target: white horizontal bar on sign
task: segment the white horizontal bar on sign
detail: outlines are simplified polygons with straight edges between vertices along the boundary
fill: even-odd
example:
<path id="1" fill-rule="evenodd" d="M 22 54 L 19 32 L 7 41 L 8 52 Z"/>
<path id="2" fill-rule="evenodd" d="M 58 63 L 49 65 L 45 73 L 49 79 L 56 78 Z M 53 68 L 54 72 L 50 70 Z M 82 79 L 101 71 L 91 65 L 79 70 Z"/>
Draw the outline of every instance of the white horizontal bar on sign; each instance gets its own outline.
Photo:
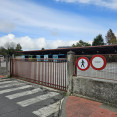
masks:
<path id="1" fill-rule="evenodd" d="M 12 83 L 13 84 L 9 83 L 11 84 L 6 84 L 2 86 L 0 86 L 0 89 L 3 88 L 14 86 L 21 85 L 25 83 L 20 83 L 18 82 L 14 84 Z"/>
<path id="2" fill-rule="evenodd" d="M 19 93 L 14 94 L 6 96 L 6 97 L 10 99 L 14 99 L 20 97 L 33 94 L 43 90 L 39 89 L 41 88 L 36 88 L 36 89 L 28 91 L 26 91 Z"/>
<path id="3" fill-rule="evenodd" d="M 38 102 L 40 102 L 47 99 L 51 97 L 53 97 L 59 94 L 59 93 L 54 92 L 50 92 L 44 95 L 38 96 L 37 97 L 26 100 L 19 102 L 16 103 L 20 105 L 20 106 L 24 107 L 34 104 Z"/>
<path id="4" fill-rule="evenodd" d="M 0 94 L 9 93 L 7 92 L 17 91 L 18 90 L 27 88 L 32 87 L 31 85 L 27 85 L 25 86 L 14 88 L 2 90 L 1 89 Z"/>
<path id="5" fill-rule="evenodd" d="M 46 117 L 50 115 L 59 111 L 60 101 L 57 102 L 48 106 L 42 108 L 36 111 L 32 111 L 34 112 L 32 113 L 40 117 Z"/>
<path id="6" fill-rule="evenodd" d="M 0 83 L 1 84 L 12 83 L 18 82 L 16 81 L 3 81 L 1 82 Z"/>

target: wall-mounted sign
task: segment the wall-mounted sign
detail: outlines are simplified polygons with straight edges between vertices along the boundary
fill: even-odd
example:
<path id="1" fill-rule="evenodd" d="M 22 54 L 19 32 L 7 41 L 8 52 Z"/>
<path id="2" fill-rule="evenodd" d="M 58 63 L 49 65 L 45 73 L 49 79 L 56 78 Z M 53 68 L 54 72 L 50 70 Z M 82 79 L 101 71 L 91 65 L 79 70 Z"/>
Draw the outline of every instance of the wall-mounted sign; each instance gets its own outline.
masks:
<path id="1" fill-rule="evenodd" d="M 91 65 L 93 69 L 97 70 L 101 70 L 105 68 L 106 66 L 106 60 L 104 56 L 100 55 L 94 55 L 91 59 Z"/>
<path id="2" fill-rule="evenodd" d="M 88 58 L 84 57 L 79 57 L 77 61 L 77 65 L 78 69 L 82 70 L 83 71 L 87 70 L 89 68 L 90 64 Z"/>

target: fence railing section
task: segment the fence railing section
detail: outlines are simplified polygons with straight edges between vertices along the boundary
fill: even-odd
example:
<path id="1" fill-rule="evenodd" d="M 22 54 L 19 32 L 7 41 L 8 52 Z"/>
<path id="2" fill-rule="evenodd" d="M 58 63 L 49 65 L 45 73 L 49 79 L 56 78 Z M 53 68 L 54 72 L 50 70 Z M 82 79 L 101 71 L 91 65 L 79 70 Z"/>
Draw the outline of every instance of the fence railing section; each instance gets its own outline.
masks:
<path id="1" fill-rule="evenodd" d="M 11 75 L 16 77 L 21 78 L 24 80 L 29 80 L 27 81 L 38 83 L 38 84 L 50 87 L 61 90 L 66 91 L 67 83 L 67 72 L 66 74 L 67 70 L 67 59 L 11 59 Z"/>
<path id="2" fill-rule="evenodd" d="M 75 55 L 74 58 L 74 76 L 81 76 L 93 78 L 105 79 L 110 80 L 117 80 L 117 54 L 111 54 L 105 55 L 103 54 L 101 55 L 105 57 L 107 62 L 106 67 L 102 70 L 95 70 L 90 66 L 88 70 L 84 71 L 79 70 L 76 65 L 77 60 L 78 58 L 83 56 L 88 58 L 90 62 L 93 55 Z"/>

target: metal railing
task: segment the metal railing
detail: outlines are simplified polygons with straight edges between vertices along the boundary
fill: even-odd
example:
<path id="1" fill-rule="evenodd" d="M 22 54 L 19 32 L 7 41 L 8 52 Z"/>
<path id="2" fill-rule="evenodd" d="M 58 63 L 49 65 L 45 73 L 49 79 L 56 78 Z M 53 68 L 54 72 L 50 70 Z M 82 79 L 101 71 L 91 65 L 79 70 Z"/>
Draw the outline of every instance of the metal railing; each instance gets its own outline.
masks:
<path id="1" fill-rule="evenodd" d="M 67 83 L 67 73 L 66 75 L 67 69 L 67 59 L 11 59 L 11 75 L 17 77 L 21 79 L 26 80 L 30 82 L 38 83 L 38 84 L 46 86 L 57 89 L 64 91 L 66 91 Z"/>
<path id="2" fill-rule="evenodd" d="M 117 81 L 117 54 L 102 54 L 102 56 L 104 56 L 106 60 L 107 63 L 105 68 L 102 70 L 94 70 L 91 66 L 90 64 L 89 70 L 88 68 L 86 71 L 82 71 L 77 68 L 76 63 L 78 58 L 81 57 L 87 57 L 89 60 L 90 62 L 93 55 L 75 55 L 74 58 L 74 76 L 80 76 L 94 78 L 103 79 Z"/>

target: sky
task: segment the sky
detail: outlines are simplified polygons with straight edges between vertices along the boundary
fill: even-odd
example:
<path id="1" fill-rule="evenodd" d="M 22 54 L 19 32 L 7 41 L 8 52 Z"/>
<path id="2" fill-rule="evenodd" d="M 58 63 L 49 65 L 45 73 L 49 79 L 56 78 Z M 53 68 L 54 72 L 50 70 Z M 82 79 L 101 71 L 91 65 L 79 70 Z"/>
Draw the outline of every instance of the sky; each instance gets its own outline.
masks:
<path id="1" fill-rule="evenodd" d="M 97 35 L 102 34 L 103 38 L 105 39 L 106 34 L 109 29 L 112 29 L 116 36 L 117 36 L 117 0 L 0 0 L 0 46 L 5 46 L 3 45 L 7 42 L 11 42 L 20 43 L 22 47 L 23 50 L 38 50 L 42 48 L 49 49 L 54 49 L 58 47 L 59 46 L 71 46 L 71 45 L 76 43 L 80 40 L 82 40 L 91 44 L 93 40 Z"/>

